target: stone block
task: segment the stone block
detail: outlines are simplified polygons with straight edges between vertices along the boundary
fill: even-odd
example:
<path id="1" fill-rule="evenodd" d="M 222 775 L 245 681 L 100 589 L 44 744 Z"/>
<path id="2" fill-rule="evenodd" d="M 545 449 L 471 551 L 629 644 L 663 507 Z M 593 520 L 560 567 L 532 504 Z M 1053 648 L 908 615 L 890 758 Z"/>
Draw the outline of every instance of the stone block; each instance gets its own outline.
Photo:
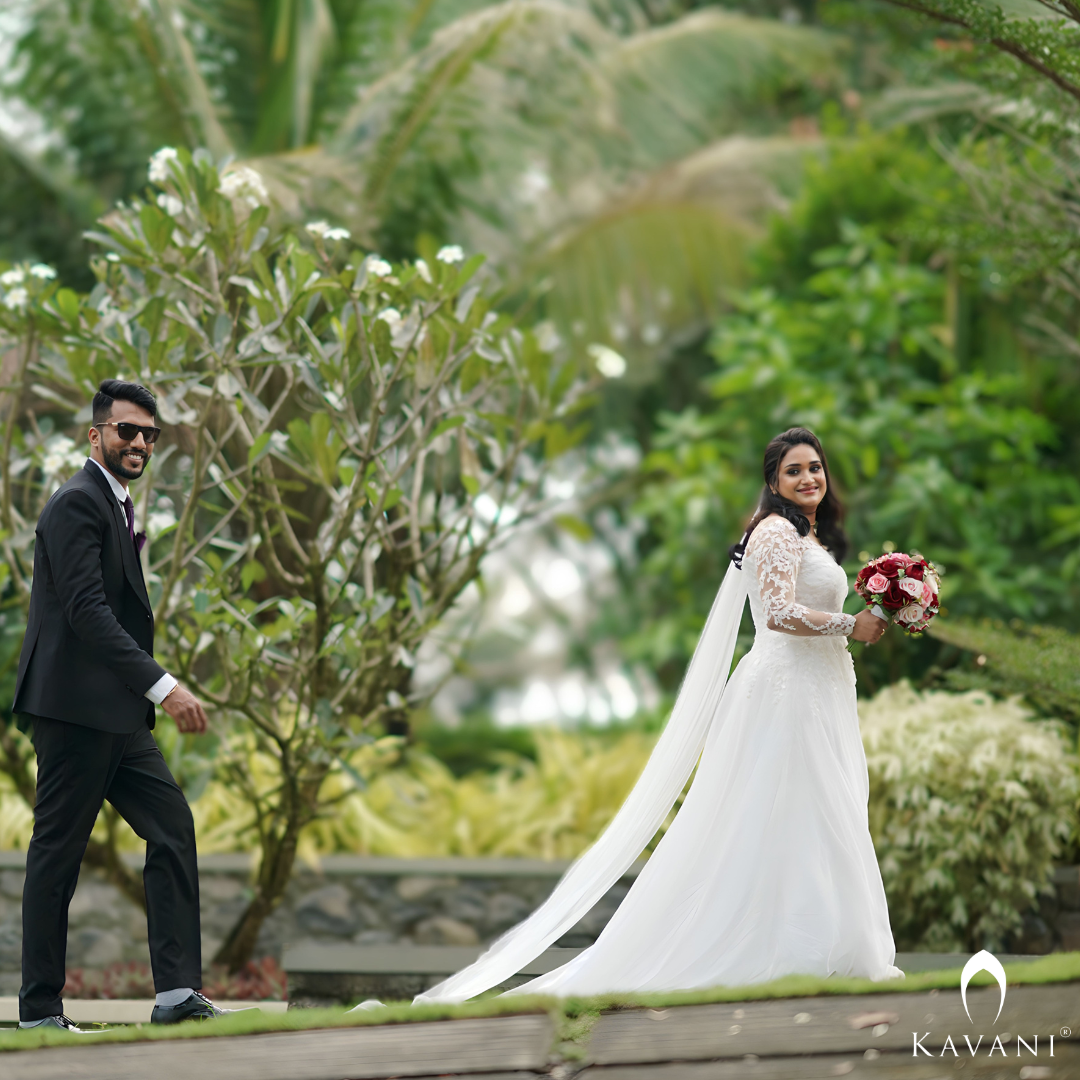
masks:
<path id="1" fill-rule="evenodd" d="M 414 927 L 413 939 L 419 944 L 458 945 L 466 946 L 479 944 L 480 939 L 475 927 L 445 915 L 438 915 L 422 921 Z"/>
<path id="2" fill-rule="evenodd" d="M 474 886 L 460 887 L 452 892 L 444 899 L 443 906 L 444 913 L 456 920 L 476 926 L 482 926 L 486 920 L 488 910 L 487 899 L 483 892 Z"/>
<path id="3" fill-rule="evenodd" d="M 5 870 L 0 873 L 0 894 L 15 899 L 21 899 L 26 874 L 20 870 Z"/>
<path id="4" fill-rule="evenodd" d="M 502 891 L 495 893 L 488 898 L 487 905 L 486 930 L 490 933 L 498 934 L 523 920 L 535 908 L 527 900 L 513 893 Z"/>
<path id="5" fill-rule="evenodd" d="M 0 968 L 19 970 L 21 966 L 21 923 L 13 921 L 0 926 Z"/>
<path id="6" fill-rule="evenodd" d="M 101 968 L 122 960 L 124 952 L 123 942 L 117 934 L 97 928 L 89 927 L 69 934 L 68 962 L 71 966 Z"/>
<path id="7" fill-rule="evenodd" d="M 445 878 L 425 876 L 413 876 L 399 878 L 394 890 L 400 898 L 408 902 L 415 902 L 436 890 L 442 890 L 456 888 L 458 884 L 457 878 Z"/>
<path id="8" fill-rule="evenodd" d="M 91 920 L 98 925 L 110 925 L 129 915 L 134 905 L 113 886 L 105 883 L 91 880 L 82 880 L 78 886 L 69 906 L 69 920 L 72 924 Z"/>
<path id="9" fill-rule="evenodd" d="M 236 878 L 229 876 L 200 874 L 200 901 L 205 906 L 207 902 L 218 903 L 233 901 L 240 897 L 245 891 L 246 885 Z"/>
<path id="10" fill-rule="evenodd" d="M 307 931 L 321 931 L 344 936 L 350 936 L 357 931 L 357 921 L 351 906 L 351 897 L 347 888 L 340 884 L 326 886 L 308 894 L 301 900 L 296 909 L 297 920 Z"/>

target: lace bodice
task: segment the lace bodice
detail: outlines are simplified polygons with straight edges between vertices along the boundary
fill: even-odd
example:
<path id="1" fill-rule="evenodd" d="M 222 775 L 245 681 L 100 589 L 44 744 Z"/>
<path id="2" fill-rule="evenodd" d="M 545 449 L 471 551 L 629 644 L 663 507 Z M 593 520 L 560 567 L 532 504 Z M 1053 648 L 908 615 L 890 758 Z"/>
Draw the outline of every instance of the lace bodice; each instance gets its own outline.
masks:
<path id="1" fill-rule="evenodd" d="M 747 545 L 745 556 L 746 569 L 757 577 L 757 588 L 749 588 L 750 604 L 758 633 L 767 630 L 806 637 L 819 636 L 850 636 L 856 618 L 841 611 L 848 589 L 847 576 L 826 550 L 809 537 L 800 537 L 794 525 L 779 516 L 768 518 L 756 527 Z"/>

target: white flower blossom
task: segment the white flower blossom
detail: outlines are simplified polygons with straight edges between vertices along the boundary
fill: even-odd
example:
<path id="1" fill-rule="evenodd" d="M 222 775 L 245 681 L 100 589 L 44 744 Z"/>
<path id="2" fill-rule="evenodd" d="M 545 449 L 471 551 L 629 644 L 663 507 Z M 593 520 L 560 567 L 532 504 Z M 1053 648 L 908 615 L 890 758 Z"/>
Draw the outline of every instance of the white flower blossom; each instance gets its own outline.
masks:
<path id="1" fill-rule="evenodd" d="M 0 275 L 0 284 L 7 288 L 19 284 L 25 280 L 25 275 L 23 270 L 19 267 L 14 267 Z"/>
<path id="2" fill-rule="evenodd" d="M 114 263 L 120 262 L 120 257 L 117 253 L 113 252 L 108 252 L 105 257 L 107 261 Z"/>
<path id="3" fill-rule="evenodd" d="M 242 200 L 253 209 L 269 202 L 269 194 L 260 174 L 247 166 L 237 166 L 222 176 L 218 190 L 221 195 L 232 200 Z"/>
<path id="4" fill-rule="evenodd" d="M 168 182 L 172 177 L 170 164 L 179 160 L 178 152 L 175 148 L 166 146 L 155 152 L 150 159 L 148 171 L 148 178 L 151 183 L 160 184 Z"/>
<path id="5" fill-rule="evenodd" d="M 12 311 L 24 309 L 28 304 L 29 300 L 29 295 L 26 289 L 22 287 L 17 287 L 8 292 L 5 296 L 3 302 L 5 307 Z"/>
<path id="6" fill-rule="evenodd" d="M 75 471 L 83 465 L 86 456 L 85 451 L 78 447 L 70 438 L 61 435 L 53 438 L 45 445 L 45 452 L 42 462 L 42 469 L 47 477 L 52 477 L 59 473 L 69 471 Z"/>
<path id="7" fill-rule="evenodd" d="M 341 227 L 332 227 L 324 220 L 307 223 L 305 227 L 307 232 L 314 237 L 333 241 L 346 240 L 351 237 L 350 231 Z"/>
<path id="8" fill-rule="evenodd" d="M 424 259 L 417 259 L 415 265 L 417 272 L 422 279 L 430 285 L 433 281 L 429 266 Z"/>
<path id="9" fill-rule="evenodd" d="M 621 378 L 627 370 L 627 362 L 623 356 L 606 345 L 595 343 L 588 346 L 587 351 L 594 361 L 597 369 L 605 378 Z"/>
<path id="10" fill-rule="evenodd" d="M 172 195 L 166 193 L 162 193 L 157 196 L 156 203 L 167 214 L 174 217 L 183 211 L 184 205 L 182 200 Z"/>
<path id="11" fill-rule="evenodd" d="M 149 514 L 146 521 L 146 530 L 149 537 L 156 538 L 164 532 L 176 525 L 177 519 L 172 509 L 160 506 Z"/>
<path id="12" fill-rule="evenodd" d="M 440 261 L 449 264 L 460 262 L 464 260 L 464 253 L 461 245 L 445 245 L 437 253 L 436 258 Z"/>
<path id="13" fill-rule="evenodd" d="M 367 263 L 367 269 L 369 274 L 380 278 L 389 276 L 392 272 L 392 265 L 377 255 L 368 256 Z"/>
<path id="14" fill-rule="evenodd" d="M 46 264 L 38 263 L 30 267 L 30 274 L 40 280 L 51 280 L 56 278 L 56 270 Z"/>
<path id="15" fill-rule="evenodd" d="M 399 311 L 391 307 L 385 309 L 377 315 L 376 319 L 386 322 L 392 333 L 396 332 L 402 324 L 402 317 Z"/>

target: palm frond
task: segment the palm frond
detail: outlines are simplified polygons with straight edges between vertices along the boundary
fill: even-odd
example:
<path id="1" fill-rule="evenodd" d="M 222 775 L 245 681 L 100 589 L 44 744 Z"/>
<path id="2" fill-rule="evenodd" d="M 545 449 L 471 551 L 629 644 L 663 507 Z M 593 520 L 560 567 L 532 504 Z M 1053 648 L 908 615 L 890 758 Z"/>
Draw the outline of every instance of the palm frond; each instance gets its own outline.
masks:
<path id="1" fill-rule="evenodd" d="M 184 117 L 192 145 L 207 147 L 215 156 L 222 157 L 233 151 L 233 145 L 220 120 L 212 91 L 202 73 L 190 41 L 184 32 L 185 20 L 177 0 L 140 0 L 133 15 L 137 33 L 149 59 L 159 70 L 165 68 L 170 74 L 169 85 L 180 92 Z"/>
<path id="2" fill-rule="evenodd" d="M 737 131 L 749 132 L 767 130 L 801 97 L 811 112 L 810 102 L 837 82 L 843 39 L 805 27 L 710 8 L 694 12 L 670 24 L 624 39 L 603 57 L 603 75 L 616 94 L 621 123 L 632 143 L 649 163 L 664 162 L 687 153 L 715 139 Z"/>
<path id="3" fill-rule="evenodd" d="M 551 285 L 541 301 L 543 311 L 580 352 L 592 341 L 611 345 L 627 358 L 631 379 L 651 378 L 656 358 L 707 327 L 724 308 L 726 294 L 746 281 L 745 251 L 770 212 L 781 209 L 797 187 L 806 155 L 823 153 L 823 143 L 780 138 L 750 139 L 739 137 L 719 142 L 663 170 L 599 214 L 566 231 L 527 260 L 519 278 L 519 289 L 527 282 L 546 279 Z"/>

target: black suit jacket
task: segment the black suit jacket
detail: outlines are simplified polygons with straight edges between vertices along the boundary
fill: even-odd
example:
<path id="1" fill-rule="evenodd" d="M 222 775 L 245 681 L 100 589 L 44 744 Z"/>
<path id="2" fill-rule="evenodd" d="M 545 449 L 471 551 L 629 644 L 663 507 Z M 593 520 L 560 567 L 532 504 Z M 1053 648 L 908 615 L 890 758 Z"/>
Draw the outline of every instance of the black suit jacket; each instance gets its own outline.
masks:
<path id="1" fill-rule="evenodd" d="M 154 705 L 142 695 L 166 673 L 153 658 L 154 622 L 137 552 L 129 534 L 124 514 L 99 467 L 90 461 L 51 497 L 38 522 L 28 624 L 20 658 L 13 711 L 71 722 L 113 733 L 129 733 L 154 724 Z"/>

